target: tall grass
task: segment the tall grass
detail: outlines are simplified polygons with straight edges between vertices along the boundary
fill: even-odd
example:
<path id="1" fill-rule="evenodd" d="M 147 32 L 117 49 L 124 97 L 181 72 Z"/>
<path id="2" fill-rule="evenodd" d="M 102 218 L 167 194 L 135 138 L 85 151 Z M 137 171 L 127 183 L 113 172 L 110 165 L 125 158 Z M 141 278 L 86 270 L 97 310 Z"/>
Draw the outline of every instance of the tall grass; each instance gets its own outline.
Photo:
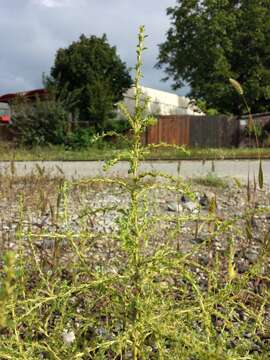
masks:
<path id="1" fill-rule="evenodd" d="M 57 197 L 52 196 L 49 185 L 51 179 L 39 168 L 37 176 L 24 179 L 25 186 L 30 183 L 39 189 L 33 206 L 43 219 L 50 218 L 50 227 L 44 221 L 36 224 L 27 217 L 31 190 L 14 194 L 16 180 L 15 169 L 7 180 L 6 188 L 11 190 L 6 196 L 16 197 L 18 201 L 18 215 L 15 235 L 17 244 L 5 254 L 1 267 L 0 359 L 84 359 L 187 359 L 191 360 L 216 359 L 269 359 L 269 322 L 268 313 L 270 304 L 269 277 L 269 232 L 263 234 L 258 260 L 240 274 L 237 257 L 247 239 L 242 226 L 251 215 L 266 213 L 270 209 L 253 207 L 250 201 L 245 213 L 235 217 L 224 218 L 219 215 L 216 200 L 212 201 L 208 209 L 203 211 L 198 207 L 194 213 L 176 213 L 171 215 L 160 211 L 154 197 L 163 191 L 177 199 L 182 196 L 195 201 L 196 195 L 181 178 L 153 172 L 140 173 L 140 162 L 147 154 L 141 143 L 141 136 L 147 126 L 156 120 L 146 114 L 147 100 L 142 101 L 140 87 L 142 58 L 145 36 L 141 26 L 138 40 L 135 86 L 135 115 L 130 114 L 124 104 L 120 106 L 132 129 L 132 142 L 128 157 L 130 164 L 129 176 L 125 179 L 93 178 L 80 181 L 67 182 L 61 176 L 54 185 L 58 187 Z M 108 186 L 118 194 L 125 194 L 126 202 L 95 207 L 87 201 L 90 192 L 101 192 Z M 109 233 L 96 226 L 97 219 L 109 212 L 113 214 L 114 225 Z M 78 196 L 81 207 L 77 209 L 76 220 L 71 210 L 73 196 Z M 196 234 L 184 233 L 186 223 L 196 222 Z M 249 244 L 255 239 L 252 225 L 249 230 Z M 106 164 L 108 168 L 121 159 L 121 155 Z M 251 192 L 256 197 L 256 191 L 249 188 L 249 201 Z M 3 250 L 10 246 L 2 243 Z M 202 255 L 208 259 L 202 262 Z"/>

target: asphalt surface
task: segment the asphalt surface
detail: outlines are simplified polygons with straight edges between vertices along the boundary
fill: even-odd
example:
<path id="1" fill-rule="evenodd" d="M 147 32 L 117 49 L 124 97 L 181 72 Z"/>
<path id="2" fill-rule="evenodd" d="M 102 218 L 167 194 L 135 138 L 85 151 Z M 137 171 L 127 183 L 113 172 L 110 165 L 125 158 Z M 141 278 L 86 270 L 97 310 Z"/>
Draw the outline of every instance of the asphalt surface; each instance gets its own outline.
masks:
<path id="1" fill-rule="evenodd" d="M 242 181 L 246 182 L 249 173 L 251 178 L 258 176 L 259 160 L 215 160 L 203 161 L 183 160 L 181 161 L 143 161 L 140 166 L 140 171 L 157 171 L 169 174 L 174 176 L 178 176 L 178 170 L 180 170 L 180 175 L 184 178 L 199 176 L 204 176 L 213 170 L 219 177 L 234 177 Z M 37 170 L 38 166 L 44 169 L 47 174 L 53 175 L 63 175 L 68 179 L 75 179 L 100 176 L 113 177 L 111 176 L 123 177 L 127 176 L 129 167 L 128 162 L 122 161 L 112 167 L 105 173 L 103 169 L 104 161 L 19 161 L 14 163 L 15 167 L 16 175 L 21 176 L 29 175 Z M 263 160 L 263 170 L 265 183 L 270 184 L 270 160 Z M 0 162 L 0 174 L 10 174 L 11 170 L 11 162 Z"/>

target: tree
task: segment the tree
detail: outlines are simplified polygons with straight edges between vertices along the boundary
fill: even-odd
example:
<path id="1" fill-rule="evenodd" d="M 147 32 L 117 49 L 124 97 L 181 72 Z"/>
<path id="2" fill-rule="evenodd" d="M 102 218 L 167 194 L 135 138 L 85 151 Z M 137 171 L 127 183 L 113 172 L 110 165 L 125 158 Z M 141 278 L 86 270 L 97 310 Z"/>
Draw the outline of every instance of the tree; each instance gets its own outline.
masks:
<path id="1" fill-rule="evenodd" d="M 48 79 L 49 84 L 53 84 L 60 90 L 63 86 L 70 92 L 79 92 L 78 101 L 73 109 L 78 108 L 80 119 L 89 122 L 89 124 L 95 126 L 97 130 L 104 130 L 107 121 L 110 117 L 114 109 L 115 104 L 123 98 L 123 94 L 132 84 L 131 78 L 125 64 L 117 54 L 116 48 L 109 45 L 105 34 L 100 38 L 94 36 L 88 37 L 81 35 L 78 42 L 74 42 L 67 48 L 58 50 L 53 68 L 51 70 L 51 78 Z"/>
<path id="2" fill-rule="evenodd" d="M 160 51 L 157 66 L 164 67 L 168 76 L 164 79 L 173 78 L 175 90 L 188 84 L 191 90 L 189 95 L 200 100 L 206 101 L 208 107 L 215 108 L 220 112 L 229 113 L 240 113 L 245 110 L 228 82 L 229 78 L 237 79 L 243 86 L 249 104 L 252 112 L 270 111 L 270 0 L 178 0 L 176 6 L 167 9 L 167 13 L 171 19 L 171 25 L 167 33 L 165 42 L 159 45 Z"/>

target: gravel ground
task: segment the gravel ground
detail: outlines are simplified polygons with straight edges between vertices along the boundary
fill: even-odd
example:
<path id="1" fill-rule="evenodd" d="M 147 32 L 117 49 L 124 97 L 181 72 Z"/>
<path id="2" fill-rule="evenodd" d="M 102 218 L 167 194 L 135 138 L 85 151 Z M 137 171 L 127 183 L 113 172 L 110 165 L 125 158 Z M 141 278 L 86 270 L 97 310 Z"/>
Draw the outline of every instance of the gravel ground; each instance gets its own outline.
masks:
<path id="1" fill-rule="evenodd" d="M 201 290 L 208 292 L 207 268 L 214 268 L 217 257 L 221 260 L 221 272 L 217 271 L 222 281 L 227 279 L 229 246 L 233 242 L 233 258 L 235 269 L 240 276 L 248 274 L 253 265 L 259 264 L 270 233 L 270 190 L 268 186 L 261 190 L 250 184 L 250 196 L 248 202 L 247 187 L 240 185 L 237 181 L 229 180 L 220 187 L 206 186 L 191 182 L 184 193 L 181 186 L 173 189 L 163 183 L 157 188 L 157 183 L 149 182 L 145 184 L 151 188 L 141 200 L 142 220 L 148 220 L 144 233 L 149 233 L 148 242 L 141 246 L 145 256 L 150 255 L 166 243 L 182 254 L 189 254 L 190 266 L 195 275 Z M 21 238 L 26 252 L 30 252 L 29 242 L 31 238 L 34 247 L 42 262 L 43 269 L 50 271 L 56 250 L 60 252 L 60 260 L 64 266 L 68 277 L 69 265 L 76 263 L 77 258 L 69 242 L 74 241 L 88 256 L 90 268 L 121 274 L 121 269 L 114 266 L 124 260 L 123 251 L 116 235 L 129 206 L 129 198 L 120 185 L 96 184 L 75 184 L 63 188 L 63 179 L 53 179 L 41 172 L 39 177 L 34 176 L 23 178 L 10 177 L 1 179 L 0 186 L 0 243 L 1 249 L 16 249 Z M 269 254 L 260 277 L 248 276 L 248 294 L 242 302 L 249 306 L 253 299 L 250 293 L 263 298 L 263 294 L 270 289 L 269 274 Z M 270 344 L 270 333 L 258 334 L 261 341 L 259 345 L 254 339 L 254 348 L 250 351 L 264 351 Z M 176 289 L 187 286 L 180 277 L 178 279 L 170 278 L 163 281 L 160 285 Z M 263 319 L 266 328 L 270 329 L 270 305 L 265 303 Z M 240 308 L 234 310 L 243 320 L 247 314 Z M 211 318 L 217 329 L 223 319 Z M 102 333 L 105 339 L 108 334 L 101 325 L 96 331 Z M 246 337 L 254 336 L 247 332 Z M 238 326 L 236 317 L 235 326 Z"/>
<path id="2" fill-rule="evenodd" d="M 146 213 L 146 217 L 153 216 L 149 226 L 150 239 L 153 249 L 160 243 L 169 243 L 180 251 L 187 252 L 195 245 L 199 245 L 208 240 L 215 227 L 209 220 L 209 216 L 213 215 L 220 226 L 230 219 L 234 227 L 235 241 L 237 249 L 236 254 L 240 272 L 244 271 L 257 259 L 265 237 L 270 228 L 270 196 L 269 187 L 257 191 L 250 197 L 250 211 L 254 212 L 249 227 L 250 235 L 247 241 L 246 220 L 245 215 L 248 209 L 247 204 L 247 191 L 245 186 L 239 186 L 231 179 L 223 189 L 191 184 L 192 196 L 185 195 L 180 190 L 152 189 L 147 196 L 149 203 Z M 2 184 L 0 191 L 1 202 L 0 238 L 5 247 L 16 247 L 16 233 L 22 218 L 23 229 L 26 233 L 30 231 L 36 234 L 36 246 L 43 248 L 52 248 L 55 240 L 40 234 L 58 233 L 63 234 L 68 230 L 74 233 L 84 233 L 91 237 L 95 235 L 100 237 L 93 247 L 93 253 L 97 258 L 106 254 L 113 259 L 118 248 L 103 238 L 112 239 L 119 227 L 119 220 L 123 213 L 128 208 L 129 200 L 128 194 L 123 192 L 119 186 L 111 185 L 98 185 L 76 186 L 69 190 L 67 195 L 68 209 L 68 222 L 64 220 L 63 199 L 60 205 L 58 193 L 59 183 L 53 180 L 46 181 L 42 179 L 41 183 L 37 182 L 21 181 L 10 184 L 8 189 Z M 218 230 L 211 241 L 213 246 L 212 253 L 206 246 L 202 246 L 201 260 L 205 265 L 210 261 L 214 250 L 225 253 L 231 232 Z M 215 214 L 210 213 L 213 200 L 216 204 Z M 63 245 L 67 241 L 63 238 Z"/>

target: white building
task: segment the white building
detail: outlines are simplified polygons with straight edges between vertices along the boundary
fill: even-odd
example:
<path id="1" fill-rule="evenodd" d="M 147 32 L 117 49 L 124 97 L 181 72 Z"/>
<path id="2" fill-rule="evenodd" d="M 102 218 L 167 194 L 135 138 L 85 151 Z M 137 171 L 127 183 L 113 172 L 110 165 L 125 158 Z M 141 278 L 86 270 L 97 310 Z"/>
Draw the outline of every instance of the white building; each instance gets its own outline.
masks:
<path id="1" fill-rule="evenodd" d="M 175 94 L 146 87 L 141 87 L 143 95 L 150 98 L 148 109 L 149 113 L 155 115 L 205 115 L 189 98 Z M 135 88 L 133 87 L 124 94 L 124 102 L 128 108 L 131 113 L 134 113 L 135 103 L 134 97 L 135 93 Z"/>

